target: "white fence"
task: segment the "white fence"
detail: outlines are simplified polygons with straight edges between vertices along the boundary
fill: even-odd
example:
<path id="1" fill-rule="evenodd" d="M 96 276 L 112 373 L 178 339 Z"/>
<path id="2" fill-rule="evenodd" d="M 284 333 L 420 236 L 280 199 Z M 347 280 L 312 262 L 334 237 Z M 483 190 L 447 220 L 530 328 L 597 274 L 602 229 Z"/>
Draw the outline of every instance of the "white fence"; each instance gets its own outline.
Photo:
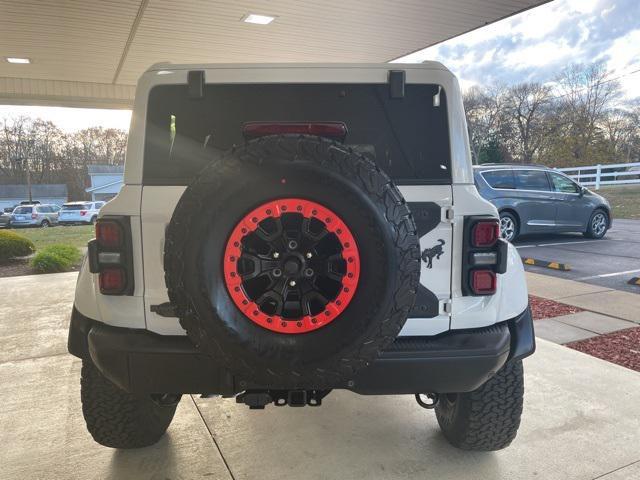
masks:
<path id="1" fill-rule="evenodd" d="M 559 168 L 555 169 L 561 171 L 581 184 L 587 186 L 595 186 L 596 190 L 605 185 L 640 184 L 640 162 L 635 163 L 609 164 L 590 166 Z"/>

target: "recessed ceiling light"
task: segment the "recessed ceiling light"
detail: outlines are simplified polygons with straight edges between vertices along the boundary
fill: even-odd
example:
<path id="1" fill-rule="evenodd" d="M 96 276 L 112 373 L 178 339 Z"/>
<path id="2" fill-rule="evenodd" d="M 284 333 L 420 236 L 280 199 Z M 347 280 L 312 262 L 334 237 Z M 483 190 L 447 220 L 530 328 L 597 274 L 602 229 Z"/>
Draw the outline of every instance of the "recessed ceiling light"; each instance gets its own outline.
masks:
<path id="1" fill-rule="evenodd" d="M 276 17 L 272 16 L 255 14 L 246 14 L 241 20 L 247 23 L 257 24 L 262 25 L 266 25 L 271 23 Z"/>
<path id="2" fill-rule="evenodd" d="M 7 57 L 6 60 L 7 62 L 17 64 L 27 64 L 31 63 L 30 59 L 29 58 L 11 57 Z"/>

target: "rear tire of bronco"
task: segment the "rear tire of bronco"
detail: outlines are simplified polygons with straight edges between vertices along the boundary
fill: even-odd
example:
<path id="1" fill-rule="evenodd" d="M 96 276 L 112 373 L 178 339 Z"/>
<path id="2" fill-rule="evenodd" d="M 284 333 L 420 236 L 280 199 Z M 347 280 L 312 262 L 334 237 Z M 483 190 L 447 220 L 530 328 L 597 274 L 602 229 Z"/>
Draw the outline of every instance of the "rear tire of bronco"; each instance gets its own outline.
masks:
<path id="1" fill-rule="evenodd" d="M 149 446 L 154 444 L 163 436 L 172 420 L 180 397 L 175 395 L 167 405 L 148 397 L 137 397 L 119 388 L 102 375 L 89 360 L 83 360 L 81 375 L 81 397 L 83 414 L 88 430 L 96 442 L 107 447 L 122 449 L 129 449 Z"/>
<path id="2" fill-rule="evenodd" d="M 484 451 L 492 451 L 502 449 L 508 446 L 516 436 L 520 423 L 523 406 L 524 385 L 522 361 L 506 363 L 497 374 L 476 390 L 467 393 L 449 394 L 441 394 L 435 409 L 437 420 L 446 439 L 454 446 L 463 450 Z"/>
<path id="3" fill-rule="evenodd" d="M 344 384 L 361 368 L 366 367 L 399 333 L 414 302 L 420 271 L 420 250 L 415 224 L 406 203 L 392 181 L 369 160 L 343 144 L 311 135 L 283 135 L 257 138 L 211 162 L 185 191 L 176 208 L 166 232 L 164 264 L 169 297 L 178 310 L 182 325 L 198 349 L 212 356 L 242 382 L 273 388 L 330 388 Z M 334 248 L 328 258 L 339 257 L 342 271 L 336 279 L 335 264 L 319 266 L 309 263 L 322 257 L 320 241 L 312 238 L 321 232 Z M 246 278 L 259 275 L 270 282 L 264 291 L 252 296 Z M 313 295 L 321 294 L 321 308 L 313 311 L 309 302 L 304 303 L 310 287 Z M 254 230 L 264 246 L 261 254 L 247 243 Z M 327 286 L 326 271 L 332 272 L 337 290 L 317 292 Z M 252 274 L 247 276 L 241 266 L 244 255 L 252 257 Z M 272 312 L 260 300 L 275 298 Z M 297 296 L 300 308 L 285 311 Z M 275 224 L 268 233 L 262 230 L 265 220 Z M 326 277 L 313 280 L 313 273 L 320 270 Z M 289 237 L 291 225 L 296 225 L 295 237 Z M 318 229 L 313 235 L 308 230 L 314 222 Z M 311 280 L 298 273 L 308 272 Z M 288 285 L 297 292 L 292 297 Z"/>

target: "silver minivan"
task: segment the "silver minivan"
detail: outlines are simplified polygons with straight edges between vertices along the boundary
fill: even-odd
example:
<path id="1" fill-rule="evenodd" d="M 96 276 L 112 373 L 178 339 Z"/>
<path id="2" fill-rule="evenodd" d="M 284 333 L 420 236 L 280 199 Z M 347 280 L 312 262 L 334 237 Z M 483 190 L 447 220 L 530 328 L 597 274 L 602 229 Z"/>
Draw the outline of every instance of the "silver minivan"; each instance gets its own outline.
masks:
<path id="1" fill-rule="evenodd" d="M 579 232 L 590 238 L 602 238 L 612 224 L 612 214 L 609 202 L 603 197 L 582 186 L 564 174 L 553 169 L 536 165 L 485 164 L 474 167 L 474 180 L 480 194 L 496 206 L 500 214 L 500 225 L 502 237 L 509 241 L 513 241 L 520 235 L 540 233 Z"/>
<path id="2" fill-rule="evenodd" d="M 58 213 L 60 209 L 60 206 L 53 204 L 33 204 L 29 205 L 21 205 L 16 207 L 11 214 L 10 227 L 40 227 L 44 228 L 58 224 Z"/>

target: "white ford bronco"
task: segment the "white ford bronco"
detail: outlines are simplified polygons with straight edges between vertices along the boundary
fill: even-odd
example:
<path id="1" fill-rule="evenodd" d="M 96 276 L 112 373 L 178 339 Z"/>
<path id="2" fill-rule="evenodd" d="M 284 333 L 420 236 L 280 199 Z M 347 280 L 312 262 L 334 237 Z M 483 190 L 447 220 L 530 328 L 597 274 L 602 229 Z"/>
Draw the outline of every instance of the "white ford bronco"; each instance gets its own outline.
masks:
<path id="1" fill-rule="evenodd" d="M 415 65 L 155 65 L 138 82 L 126 158 L 124 184 L 118 196 L 102 208 L 78 280 L 69 334 L 69 352 L 82 359 L 81 392 L 83 413 L 89 431 L 98 443 L 119 449 L 153 445 L 167 430 L 182 394 L 220 395 L 259 410 L 269 406 L 319 406 L 332 389 L 347 389 L 362 395 L 411 394 L 422 407 L 434 409 L 443 434 L 452 445 L 468 450 L 495 450 L 507 446 L 516 436 L 523 405 L 523 358 L 533 353 L 535 345 L 522 262 L 513 246 L 500 238 L 497 209 L 478 195 L 474 182 L 462 99 L 456 77 L 439 63 Z"/>

